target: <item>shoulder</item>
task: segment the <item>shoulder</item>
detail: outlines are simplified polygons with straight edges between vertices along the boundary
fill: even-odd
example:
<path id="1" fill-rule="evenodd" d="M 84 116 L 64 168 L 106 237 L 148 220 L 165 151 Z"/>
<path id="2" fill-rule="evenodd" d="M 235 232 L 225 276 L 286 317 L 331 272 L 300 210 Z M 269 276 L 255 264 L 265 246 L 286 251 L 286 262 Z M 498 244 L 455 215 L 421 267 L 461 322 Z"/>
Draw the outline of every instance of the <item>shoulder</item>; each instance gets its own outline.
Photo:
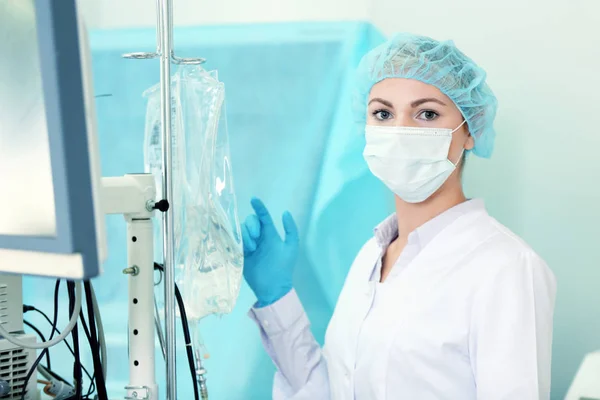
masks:
<path id="1" fill-rule="evenodd" d="M 487 215 L 478 221 L 474 228 L 476 237 L 481 238 L 474 247 L 470 258 L 476 262 L 479 275 L 483 281 L 498 283 L 503 280 L 510 281 L 526 281 L 544 284 L 553 290 L 556 285 L 556 278 L 548 265 L 538 253 L 520 237 L 491 216 Z"/>
<path id="2" fill-rule="evenodd" d="M 531 246 L 515 233 L 492 217 L 486 214 L 483 218 L 479 219 L 475 225 L 474 230 L 474 236 L 480 238 L 475 249 L 477 252 L 488 252 L 499 257 L 501 261 L 505 258 L 513 259 L 527 256 L 533 259 L 543 262 L 540 256 L 535 252 Z"/>

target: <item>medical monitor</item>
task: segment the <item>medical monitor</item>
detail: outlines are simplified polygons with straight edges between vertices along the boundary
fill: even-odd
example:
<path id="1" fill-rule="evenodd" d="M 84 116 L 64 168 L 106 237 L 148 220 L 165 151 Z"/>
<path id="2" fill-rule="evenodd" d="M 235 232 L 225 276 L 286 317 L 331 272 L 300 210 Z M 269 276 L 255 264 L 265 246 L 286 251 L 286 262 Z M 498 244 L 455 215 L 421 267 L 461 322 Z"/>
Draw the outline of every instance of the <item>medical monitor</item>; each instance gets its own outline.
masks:
<path id="1" fill-rule="evenodd" d="M 78 279 L 89 278 L 99 275 L 101 259 L 105 251 L 104 218 L 97 205 L 100 177 L 90 53 L 87 34 L 78 13 L 76 0 L 2 0 L 0 4 L 0 272 Z"/>

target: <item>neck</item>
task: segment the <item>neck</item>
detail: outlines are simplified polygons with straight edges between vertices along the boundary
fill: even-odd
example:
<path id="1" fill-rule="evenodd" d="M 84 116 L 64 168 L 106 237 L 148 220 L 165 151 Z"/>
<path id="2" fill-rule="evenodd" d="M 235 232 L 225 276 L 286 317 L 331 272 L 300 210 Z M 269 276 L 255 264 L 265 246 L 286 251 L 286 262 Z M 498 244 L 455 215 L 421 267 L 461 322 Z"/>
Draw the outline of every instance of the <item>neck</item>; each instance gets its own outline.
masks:
<path id="1" fill-rule="evenodd" d="M 395 202 L 398 224 L 399 240 L 407 240 L 409 234 L 427 222 L 453 207 L 466 201 L 466 198 L 460 184 L 453 188 L 448 188 L 444 190 L 444 188 L 422 203 L 409 203 L 405 202 L 396 196 Z"/>

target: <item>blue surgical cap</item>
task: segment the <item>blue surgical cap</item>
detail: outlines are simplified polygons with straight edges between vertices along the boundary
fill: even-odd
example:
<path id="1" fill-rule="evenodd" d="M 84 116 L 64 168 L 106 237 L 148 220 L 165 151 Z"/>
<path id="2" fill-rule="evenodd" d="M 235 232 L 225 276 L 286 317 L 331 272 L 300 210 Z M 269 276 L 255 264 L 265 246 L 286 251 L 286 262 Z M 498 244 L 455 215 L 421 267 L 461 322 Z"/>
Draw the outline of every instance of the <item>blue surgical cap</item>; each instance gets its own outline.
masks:
<path id="1" fill-rule="evenodd" d="M 494 145 L 495 131 L 493 125 L 497 108 L 497 100 L 492 91 L 486 83 L 486 73 L 456 47 L 452 41 L 439 42 L 427 37 L 402 33 L 396 35 L 364 56 L 359 65 L 356 78 L 356 86 L 355 111 L 361 124 L 366 124 L 366 114 L 368 97 L 373 85 L 387 78 L 399 78 L 414 79 L 436 87 L 453 101 L 466 120 L 470 132 L 476 144 L 472 150 L 475 155 L 486 158 L 490 158 Z"/>

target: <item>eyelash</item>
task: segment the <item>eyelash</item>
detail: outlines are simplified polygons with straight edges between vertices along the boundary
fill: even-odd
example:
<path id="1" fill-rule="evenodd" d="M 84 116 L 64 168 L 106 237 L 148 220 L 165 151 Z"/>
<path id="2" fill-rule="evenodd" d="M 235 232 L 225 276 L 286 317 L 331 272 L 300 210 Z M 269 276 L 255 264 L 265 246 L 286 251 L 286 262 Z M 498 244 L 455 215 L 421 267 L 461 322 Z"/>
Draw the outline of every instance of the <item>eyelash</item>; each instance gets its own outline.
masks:
<path id="1" fill-rule="evenodd" d="M 372 115 L 379 120 L 386 120 L 390 118 L 379 118 L 378 115 L 379 114 L 384 112 L 390 114 L 388 115 L 392 115 L 393 114 L 389 111 L 384 109 L 379 109 L 372 112 Z"/>
<path id="2" fill-rule="evenodd" d="M 422 111 L 418 113 L 417 118 L 421 119 L 425 121 L 432 121 L 438 118 L 440 115 L 439 113 L 433 110 L 422 110 Z M 389 111 L 385 109 L 378 109 L 374 111 L 373 110 L 372 115 L 378 119 L 383 121 L 388 119 L 390 118 L 380 118 L 379 119 L 378 114 L 383 113 L 387 113 L 391 116 L 393 114 Z M 433 113 L 434 117 L 430 119 L 422 118 L 418 118 L 424 115 L 426 113 Z"/>
<path id="3" fill-rule="evenodd" d="M 440 115 L 439 113 L 433 110 L 424 110 L 420 112 L 417 117 L 419 117 L 426 113 L 433 113 L 435 116 L 431 119 L 425 119 L 423 118 L 424 121 L 432 121 L 438 118 Z"/>

